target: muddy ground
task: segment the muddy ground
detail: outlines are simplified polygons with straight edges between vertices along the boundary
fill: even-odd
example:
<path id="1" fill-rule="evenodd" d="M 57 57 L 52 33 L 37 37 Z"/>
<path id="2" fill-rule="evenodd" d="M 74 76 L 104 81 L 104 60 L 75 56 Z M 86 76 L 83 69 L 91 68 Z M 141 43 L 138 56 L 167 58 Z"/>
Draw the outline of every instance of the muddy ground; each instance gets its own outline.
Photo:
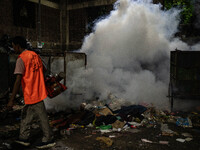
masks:
<path id="1" fill-rule="evenodd" d="M 130 128 L 126 130 L 122 131 L 115 131 L 107 133 L 101 133 L 100 130 L 93 127 L 81 127 L 74 129 L 70 130 L 70 132 L 63 133 L 67 127 L 65 126 L 58 128 L 52 127 L 55 135 L 56 146 L 48 149 L 51 150 L 161 150 L 159 149 L 166 150 L 200 150 L 200 127 L 185 128 L 178 126 L 173 123 L 167 123 L 169 128 L 177 134 L 169 135 L 163 135 L 160 126 L 160 122 L 151 126 L 143 126 L 134 128 Z M 27 147 L 24 147 L 13 142 L 18 136 L 19 131 L 20 115 L 20 110 L 12 112 L 8 113 L 6 117 L 0 122 L 0 150 L 5 150 L 9 149 L 18 150 L 18 149 L 23 150 L 36 150 L 35 145 L 40 141 L 41 137 L 41 131 L 36 124 L 35 126 L 32 126 L 32 131 L 30 139 L 31 146 Z M 185 139 L 188 137 L 183 136 L 182 133 L 189 133 L 192 140 L 183 142 L 175 141 L 179 138 L 181 139 Z M 62 112 L 57 114 L 49 114 L 50 122 L 56 115 L 57 117 L 61 116 Z M 97 140 L 100 136 L 107 140 L 105 141 Z M 164 141 L 164 143 L 161 142 Z"/>

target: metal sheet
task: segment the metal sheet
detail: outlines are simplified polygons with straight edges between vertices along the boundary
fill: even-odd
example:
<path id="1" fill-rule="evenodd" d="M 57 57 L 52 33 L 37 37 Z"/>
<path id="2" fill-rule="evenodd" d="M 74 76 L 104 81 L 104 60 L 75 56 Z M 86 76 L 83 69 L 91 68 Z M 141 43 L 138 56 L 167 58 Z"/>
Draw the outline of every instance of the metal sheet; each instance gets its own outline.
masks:
<path id="1" fill-rule="evenodd" d="M 173 51 L 171 52 L 170 63 L 170 81 L 173 87 L 173 91 L 172 91 L 174 96 L 178 95 L 184 97 L 184 96 L 191 97 L 196 96 L 200 96 L 200 51 Z"/>

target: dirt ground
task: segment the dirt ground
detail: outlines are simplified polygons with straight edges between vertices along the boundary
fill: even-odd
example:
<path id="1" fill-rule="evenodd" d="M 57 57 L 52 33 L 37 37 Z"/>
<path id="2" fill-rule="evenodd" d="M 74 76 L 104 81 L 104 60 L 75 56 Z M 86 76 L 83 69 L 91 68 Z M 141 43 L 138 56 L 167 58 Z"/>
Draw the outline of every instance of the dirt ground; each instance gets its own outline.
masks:
<path id="1" fill-rule="evenodd" d="M 94 130 L 86 129 L 76 130 L 71 134 L 73 135 L 68 136 L 64 139 L 62 139 L 62 142 L 67 146 L 74 149 L 75 150 L 125 150 L 144 150 L 142 149 L 149 150 L 167 150 L 171 149 L 176 150 L 180 149 L 181 150 L 185 149 L 190 150 L 188 149 L 199 150 L 200 148 L 200 142 L 199 144 L 200 137 L 198 131 L 190 129 L 184 129 L 180 128 L 180 129 L 175 126 L 171 124 L 169 127 L 175 131 L 180 135 L 172 136 L 162 136 L 160 131 L 159 124 L 157 127 L 153 128 L 149 128 L 131 129 L 127 131 L 116 132 L 110 133 L 102 134 L 98 132 L 94 132 Z M 189 142 L 186 142 L 182 143 L 175 140 L 178 138 L 185 138 L 180 134 L 184 132 L 185 133 L 186 132 L 192 134 L 193 138 L 193 140 Z M 105 143 L 97 141 L 96 139 L 97 137 L 101 137 L 103 136 L 107 137 L 111 136 L 114 138 L 110 138 L 113 142 L 112 146 L 108 147 Z M 166 145 L 160 144 L 159 144 L 159 141 L 167 141 L 170 143 Z M 153 142 L 154 143 L 146 143 L 141 140 L 142 139 L 147 139 Z"/>
<path id="2" fill-rule="evenodd" d="M 100 130 L 93 127 L 81 127 L 73 129 L 66 133 L 62 132 L 67 128 L 63 127 L 60 129 L 53 129 L 55 137 L 56 145 L 48 150 L 161 150 L 159 149 L 166 150 L 200 150 L 200 127 L 185 128 L 178 126 L 173 123 L 167 123 L 169 129 L 175 132 L 177 134 L 169 135 L 162 135 L 161 127 L 161 123 L 157 123 L 152 126 L 143 126 L 134 128 L 130 128 L 123 131 L 114 131 L 107 133 L 101 133 Z M 5 150 L 9 149 L 18 150 L 18 149 L 23 150 L 36 150 L 35 145 L 40 141 L 42 133 L 37 126 L 32 126 L 32 130 L 30 140 L 32 146 L 24 147 L 13 142 L 18 136 L 19 131 L 20 115 L 20 110 L 13 112 L 7 114 L 6 118 L 0 122 L 0 150 Z M 192 140 L 190 141 L 179 142 L 177 139 L 185 139 L 188 137 L 181 135 L 184 133 L 189 133 Z M 50 114 L 50 121 L 52 116 L 54 116 Z M 98 140 L 103 139 L 105 140 Z M 60 115 L 56 114 L 58 116 Z"/>

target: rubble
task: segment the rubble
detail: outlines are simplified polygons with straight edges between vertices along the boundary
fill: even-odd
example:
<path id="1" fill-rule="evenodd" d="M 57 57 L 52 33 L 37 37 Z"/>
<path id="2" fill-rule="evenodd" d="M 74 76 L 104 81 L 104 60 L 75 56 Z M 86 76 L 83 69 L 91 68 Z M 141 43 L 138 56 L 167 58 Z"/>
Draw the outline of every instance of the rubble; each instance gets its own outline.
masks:
<path id="1" fill-rule="evenodd" d="M 178 139 L 175 140 L 182 143 L 185 142 L 185 139 L 178 138 Z"/>
<path id="2" fill-rule="evenodd" d="M 68 140 L 77 135 L 77 131 L 83 133 L 82 138 L 88 142 L 93 139 L 101 143 L 108 148 L 118 144 L 116 141 L 120 142 L 119 138 L 131 136 L 135 141 L 127 142 L 131 145 L 138 143 L 140 146 L 138 147 L 144 148 L 140 142 L 153 145 L 158 144 L 165 146 L 173 146 L 173 142 L 187 143 L 191 142 L 195 142 L 199 137 L 194 135 L 200 132 L 197 127 L 195 128 L 199 121 L 199 114 L 194 112 L 190 113 L 184 113 L 184 115 L 180 112 L 171 112 L 160 110 L 156 108 L 151 105 L 124 105 L 121 100 L 118 101 L 116 97 L 112 98 L 111 96 L 112 101 L 108 101 L 113 103 L 106 104 L 106 101 L 100 102 L 85 103 L 81 104 L 80 109 L 70 113 L 60 112 L 57 114 L 52 114 L 49 116 L 50 124 L 53 129 L 54 133 L 56 133 L 61 137 Z M 19 130 L 19 124 L 20 120 L 19 116 L 14 115 L 14 111 L 19 111 L 21 107 L 17 106 L 12 111 L 14 118 L 12 118 L 14 124 L 4 124 L 0 126 L 0 137 L 7 139 L 18 135 L 16 134 Z M 12 147 L 8 141 L 1 141 L 1 146 L 7 148 Z M 37 122 L 30 126 L 35 130 L 40 129 Z M 13 115 L 8 114 L 9 118 Z M 145 132 L 151 133 L 152 134 L 145 134 Z M 113 110 L 109 107 L 112 106 Z M 81 138 L 80 136 L 76 138 Z M 155 130 L 155 134 L 153 133 Z M 139 137 L 137 140 L 137 136 Z M 99 143 L 95 143 L 95 145 Z"/>
<path id="3" fill-rule="evenodd" d="M 141 139 L 143 143 L 144 142 L 149 143 L 154 143 L 152 141 L 145 139 Z"/>
<path id="4" fill-rule="evenodd" d="M 178 134 L 177 133 L 169 129 L 167 124 L 165 124 L 161 123 L 161 127 L 162 135 L 167 136 L 173 136 L 174 134 Z"/>
<path id="5" fill-rule="evenodd" d="M 108 148 L 109 147 L 112 146 L 113 142 L 110 138 L 106 137 L 97 137 L 96 140 L 104 142 Z"/>
<path id="6" fill-rule="evenodd" d="M 177 126 L 188 127 L 192 127 L 192 123 L 189 117 L 185 118 L 178 117 L 176 123 Z"/>
<path id="7" fill-rule="evenodd" d="M 126 123 L 118 120 L 117 120 L 113 123 L 112 124 L 112 128 L 117 128 L 115 129 L 122 128 L 123 128 Z"/>

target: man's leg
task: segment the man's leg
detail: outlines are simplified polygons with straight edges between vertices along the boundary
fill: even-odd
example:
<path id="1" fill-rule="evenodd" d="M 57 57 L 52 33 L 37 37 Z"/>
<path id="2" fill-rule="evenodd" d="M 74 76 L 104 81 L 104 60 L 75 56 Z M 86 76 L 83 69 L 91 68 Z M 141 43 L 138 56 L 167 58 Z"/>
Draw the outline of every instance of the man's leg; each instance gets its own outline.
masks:
<path id="1" fill-rule="evenodd" d="M 49 120 L 47 114 L 45 106 L 43 101 L 40 102 L 35 105 L 35 108 L 34 108 L 40 123 L 41 128 L 43 132 L 43 135 L 42 142 L 48 142 L 52 140 L 53 138 L 53 136 L 52 131 L 49 124 Z"/>
<path id="2" fill-rule="evenodd" d="M 34 114 L 32 111 L 33 111 L 31 107 L 33 105 L 25 105 L 23 109 L 22 108 L 21 117 L 20 129 L 19 140 L 16 140 L 16 142 L 26 146 L 30 145 L 30 142 L 29 144 L 28 139 L 30 135 L 30 128 L 32 120 L 33 120 Z"/>
<path id="3" fill-rule="evenodd" d="M 40 149 L 45 148 L 53 147 L 56 143 L 54 142 L 53 137 L 52 131 L 49 124 L 49 120 L 47 114 L 44 104 L 43 100 L 42 102 L 37 103 L 36 108 L 35 106 L 35 111 L 36 111 L 38 116 L 37 116 L 39 119 L 40 123 L 43 133 L 43 135 L 42 142 L 35 146 Z"/>

